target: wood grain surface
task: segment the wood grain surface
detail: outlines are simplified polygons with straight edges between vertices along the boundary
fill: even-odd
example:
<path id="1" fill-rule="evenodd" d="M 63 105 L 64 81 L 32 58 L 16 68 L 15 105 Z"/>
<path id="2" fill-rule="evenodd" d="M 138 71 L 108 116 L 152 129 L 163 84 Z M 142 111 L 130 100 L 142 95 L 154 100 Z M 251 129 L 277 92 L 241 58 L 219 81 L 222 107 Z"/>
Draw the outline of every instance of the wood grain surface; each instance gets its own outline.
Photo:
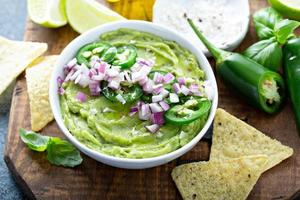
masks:
<path id="1" fill-rule="evenodd" d="M 83 154 L 84 161 L 81 165 L 73 169 L 54 166 L 49 164 L 44 154 L 31 151 L 23 144 L 18 135 L 18 128 L 30 129 L 30 118 L 29 105 L 25 78 L 23 73 L 18 79 L 14 90 L 4 158 L 16 181 L 28 197 L 34 199 L 114 199 L 118 200 L 131 199 L 182 199 L 171 178 L 170 173 L 175 166 L 182 164 L 195 161 L 208 160 L 211 141 L 202 139 L 193 149 L 183 156 L 165 165 L 145 170 L 127 170 L 115 168 L 97 162 Z M 280 113 L 274 116 L 270 116 L 247 105 L 239 95 L 228 89 L 218 80 L 219 97 L 219 107 L 223 108 L 262 131 L 294 149 L 294 155 L 277 166 L 264 173 L 257 183 L 249 196 L 249 200 L 284 199 L 296 199 L 300 196 L 295 195 L 300 188 L 300 140 L 297 133 L 292 111 L 289 101 Z M 57 29 L 47 29 L 34 24 L 28 19 L 24 40 L 32 41 L 47 42 L 49 46 L 48 54 L 59 54 L 64 47 L 78 35 L 68 26 Z M 64 137 L 54 121 L 42 130 L 42 134 L 55 136 Z M 244 41 L 236 51 L 241 51 L 257 40 L 251 23 L 251 28 Z M 251 8 L 251 13 L 267 5 L 266 0 L 250 0 Z"/>

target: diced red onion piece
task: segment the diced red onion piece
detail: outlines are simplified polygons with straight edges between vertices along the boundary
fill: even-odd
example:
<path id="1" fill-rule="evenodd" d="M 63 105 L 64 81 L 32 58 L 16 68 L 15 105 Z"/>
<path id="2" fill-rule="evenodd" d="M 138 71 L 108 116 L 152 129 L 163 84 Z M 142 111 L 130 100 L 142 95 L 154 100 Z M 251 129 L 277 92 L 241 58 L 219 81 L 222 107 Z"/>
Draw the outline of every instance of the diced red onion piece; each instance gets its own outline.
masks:
<path id="1" fill-rule="evenodd" d="M 139 84 L 142 85 L 146 84 L 147 80 L 148 82 L 148 77 L 146 76 L 142 76 L 139 81 Z"/>
<path id="2" fill-rule="evenodd" d="M 147 93 L 151 93 L 153 90 L 153 82 L 150 78 L 143 86 L 143 90 Z"/>
<path id="3" fill-rule="evenodd" d="M 169 91 L 163 88 L 161 92 L 159 94 L 163 96 L 163 98 L 165 98 L 169 95 Z"/>
<path id="4" fill-rule="evenodd" d="M 174 83 L 172 86 L 173 89 L 176 94 L 180 94 L 181 93 L 181 89 L 179 83 Z"/>
<path id="5" fill-rule="evenodd" d="M 129 75 L 129 73 L 126 69 L 124 72 L 124 76 L 127 81 L 130 82 L 132 81 Z"/>
<path id="6" fill-rule="evenodd" d="M 171 73 L 167 73 L 164 77 L 164 83 L 168 83 L 167 84 L 171 82 L 175 79 L 174 75 Z"/>
<path id="7" fill-rule="evenodd" d="M 65 82 L 68 82 L 73 74 L 74 74 L 75 70 L 73 68 L 68 74 L 65 79 Z"/>
<path id="8" fill-rule="evenodd" d="M 104 80 L 105 75 L 101 73 L 97 74 L 99 75 L 94 75 L 90 78 L 93 80 L 95 80 L 99 81 Z"/>
<path id="9" fill-rule="evenodd" d="M 105 74 L 106 72 L 107 67 L 108 67 L 107 63 L 100 63 L 99 67 L 98 68 L 99 73 L 101 73 Z"/>
<path id="10" fill-rule="evenodd" d="M 78 84 L 82 76 L 82 74 L 78 74 L 78 75 L 75 80 L 74 83 L 77 84 Z"/>
<path id="11" fill-rule="evenodd" d="M 139 111 L 139 106 L 134 106 L 130 108 L 129 116 L 133 116 L 135 114 Z"/>
<path id="12" fill-rule="evenodd" d="M 123 104 L 127 103 L 126 102 L 122 95 L 120 94 L 119 93 L 116 97 L 118 101 L 122 103 Z"/>
<path id="13" fill-rule="evenodd" d="M 58 75 L 57 80 L 58 87 L 59 86 L 61 86 L 64 81 L 63 80 L 60 75 L 59 77 Z"/>
<path id="14" fill-rule="evenodd" d="M 150 110 L 151 108 L 152 113 L 162 112 L 163 110 L 161 106 L 157 103 L 151 103 L 150 105 L 149 103 Z"/>
<path id="15" fill-rule="evenodd" d="M 131 77 L 133 82 L 136 82 L 140 81 L 143 77 L 143 75 L 139 72 L 133 72 Z"/>
<path id="16" fill-rule="evenodd" d="M 162 101 L 163 97 L 162 95 L 153 95 L 152 98 L 152 102 L 154 103 Z"/>
<path id="17" fill-rule="evenodd" d="M 158 72 L 155 72 L 154 75 L 153 79 L 155 83 L 163 83 L 164 81 L 164 76 Z"/>
<path id="18" fill-rule="evenodd" d="M 100 86 L 100 82 L 99 81 L 91 80 L 89 84 L 90 93 L 92 96 L 96 96 L 100 95 L 101 90 Z"/>
<path id="19" fill-rule="evenodd" d="M 87 96 L 82 92 L 78 92 L 76 96 L 76 99 L 80 102 L 85 102 L 87 100 Z"/>
<path id="20" fill-rule="evenodd" d="M 160 101 L 159 104 L 162 108 L 165 112 L 166 111 L 169 110 L 170 106 L 164 101 Z"/>
<path id="21" fill-rule="evenodd" d="M 199 85 L 197 84 L 191 84 L 189 87 L 190 91 L 193 93 L 200 91 L 199 90 Z"/>
<path id="22" fill-rule="evenodd" d="M 164 116 L 164 112 L 159 112 L 155 113 L 151 114 L 151 115 L 150 119 L 153 124 L 163 125 L 165 123 Z"/>
<path id="23" fill-rule="evenodd" d="M 110 87 L 112 89 L 117 90 L 119 88 L 120 84 L 119 82 L 112 80 L 111 80 L 108 85 L 108 87 Z"/>
<path id="24" fill-rule="evenodd" d="M 139 118 L 142 120 L 148 120 L 150 118 L 151 114 L 150 107 L 149 109 L 149 104 L 144 104 L 140 107 L 142 108 L 139 110 Z"/>
<path id="25" fill-rule="evenodd" d="M 181 91 L 186 97 L 189 93 L 190 95 L 190 90 L 184 85 L 182 85 L 181 87 Z"/>
<path id="26" fill-rule="evenodd" d="M 58 87 L 58 93 L 61 95 L 63 95 L 65 92 L 64 88 L 62 87 Z"/>
<path id="27" fill-rule="evenodd" d="M 67 63 L 67 66 L 70 68 L 74 67 L 76 65 L 77 61 L 76 57 L 75 59 L 74 57 L 72 60 Z"/>
<path id="28" fill-rule="evenodd" d="M 79 85 L 83 87 L 87 87 L 89 84 L 90 80 L 88 76 L 83 74 L 82 74 L 80 79 L 78 83 Z"/>
<path id="29" fill-rule="evenodd" d="M 146 129 L 152 133 L 156 133 L 159 129 L 161 127 L 157 124 L 153 124 L 151 125 L 145 126 Z"/>
<path id="30" fill-rule="evenodd" d="M 179 98 L 177 94 L 173 93 L 171 93 L 169 94 L 170 102 L 173 103 L 178 103 L 179 102 Z"/>
<path id="31" fill-rule="evenodd" d="M 119 75 L 119 71 L 118 71 L 115 69 L 108 69 L 107 71 L 107 75 L 110 77 L 115 77 Z"/>
<path id="32" fill-rule="evenodd" d="M 147 66 L 144 66 L 140 69 L 139 73 L 140 73 L 145 76 L 149 74 L 151 70 L 151 68 Z"/>
<path id="33" fill-rule="evenodd" d="M 138 58 L 137 61 L 138 64 L 142 66 L 146 66 L 151 67 L 155 64 L 154 63 L 152 60 L 147 60 L 140 58 Z"/>
<path id="34" fill-rule="evenodd" d="M 185 78 L 183 77 L 179 77 L 178 80 L 179 85 L 182 86 L 180 85 L 185 85 L 186 83 Z"/>

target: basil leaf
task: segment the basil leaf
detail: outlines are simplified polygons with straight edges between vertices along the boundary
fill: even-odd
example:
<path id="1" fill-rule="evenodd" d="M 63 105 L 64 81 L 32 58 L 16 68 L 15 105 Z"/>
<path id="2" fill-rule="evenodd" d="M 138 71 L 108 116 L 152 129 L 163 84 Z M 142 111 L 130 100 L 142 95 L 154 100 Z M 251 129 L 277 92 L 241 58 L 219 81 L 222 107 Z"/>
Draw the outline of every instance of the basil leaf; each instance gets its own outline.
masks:
<path id="1" fill-rule="evenodd" d="M 283 18 L 276 10 L 271 7 L 260 10 L 253 15 L 254 24 L 255 26 L 256 32 L 260 40 L 267 39 L 268 39 L 274 36 L 274 30 L 275 24 L 283 19 Z"/>
<path id="2" fill-rule="evenodd" d="M 65 140 L 61 140 L 60 138 L 54 137 L 50 139 L 47 150 L 47 158 L 51 164 L 60 165 L 67 167 L 73 167 L 78 165 L 82 163 L 82 159 L 78 150 L 71 144 Z"/>
<path id="3" fill-rule="evenodd" d="M 275 33 L 277 40 L 280 44 L 285 44 L 288 39 L 294 35 L 293 33 L 295 29 L 299 27 L 300 23 L 300 22 L 292 20 L 286 19 L 279 22 L 278 22 L 274 28 Z"/>
<path id="4" fill-rule="evenodd" d="M 266 40 L 262 40 L 254 44 L 247 49 L 244 53 L 244 55 L 254 60 L 260 64 L 274 71 L 278 71 L 281 65 L 282 59 L 282 50 L 281 45 L 277 42 L 275 37 Z"/>
<path id="5" fill-rule="evenodd" d="M 20 129 L 19 132 L 19 134 L 23 142 L 31 149 L 35 151 L 37 151 L 41 152 L 46 150 L 50 139 L 48 136 L 44 136 L 36 133 L 32 131 L 27 131 L 23 129 Z"/>

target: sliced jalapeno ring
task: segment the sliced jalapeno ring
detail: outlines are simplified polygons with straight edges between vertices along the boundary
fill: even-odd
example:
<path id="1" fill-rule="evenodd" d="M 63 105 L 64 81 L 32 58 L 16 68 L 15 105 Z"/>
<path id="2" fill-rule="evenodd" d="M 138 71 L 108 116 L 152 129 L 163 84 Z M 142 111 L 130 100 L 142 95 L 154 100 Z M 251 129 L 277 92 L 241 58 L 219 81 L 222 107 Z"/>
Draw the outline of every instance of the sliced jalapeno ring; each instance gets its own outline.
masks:
<path id="1" fill-rule="evenodd" d="M 167 122 L 172 124 L 181 125 L 188 124 L 196 120 L 205 115 L 209 111 L 211 107 L 211 103 L 209 100 L 205 99 L 191 99 L 186 102 L 182 105 L 176 105 L 170 109 L 165 113 L 165 118 Z"/>
<path id="2" fill-rule="evenodd" d="M 84 63 L 86 66 L 90 66 L 90 58 L 94 55 L 100 56 L 112 46 L 106 43 L 100 42 L 93 42 L 95 43 L 91 43 L 87 44 L 80 48 L 76 55 L 77 62 L 80 64 Z"/>
<path id="3" fill-rule="evenodd" d="M 130 87 L 124 87 L 123 85 L 122 89 L 123 93 L 119 93 L 119 92 L 108 87 L 107 88 L 107 83 L 102 85 L 104 86 L 103 87 L 102 92 L 105 97 L 109 100 L 113 102 L 119 102 L 118 98 L 117 100 L 117 95 L 121 94 L 126 103 L 132 103 L 138 100 L 143 94 L 142 88 L 137 84 L 134 85 Z"/>
<path id="4" fill-rule="evenodd" d="M 108 47 L 107 51 L 105 51 L 101 57 L 101 60 L 110 64 L 113 62 L 117 54 L 117 48 L 113 46 L 109 48 Z"/>
<path id="5" fill-rule="evenodd" d="M 135 47 L 131 45 L 125 45 L 117 48 L 117 54 L 113 63 L 113 65 L 119 66 L 124 69 L 129 68 L 133 65 L 135 64 L 137 56 L 137 51 Z"/>

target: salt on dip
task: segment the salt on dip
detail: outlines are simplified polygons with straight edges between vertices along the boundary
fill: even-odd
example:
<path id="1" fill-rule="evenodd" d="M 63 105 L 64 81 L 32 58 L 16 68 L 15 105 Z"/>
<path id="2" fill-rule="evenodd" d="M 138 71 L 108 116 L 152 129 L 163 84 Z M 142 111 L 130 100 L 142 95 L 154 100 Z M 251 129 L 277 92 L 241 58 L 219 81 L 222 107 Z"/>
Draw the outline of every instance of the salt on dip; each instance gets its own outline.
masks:
<path id="1" fill-rule="evenodd" d="M 182 34 L 194 44 L 202 49 L 206 55 L 208 55 L 208 51 L 200 41 L 187 23 L 186 18 L 191 18 L 195 24 L 211 42 L 220 48 L 225 49 L 232 50 L 238 46 L 245 36 L 248 30 L 249 22 L 249 7 L 248 0 L 170 0 L 156 0 L 153 10 L 153 22 L 160 24 L 175 30 Z"/>

